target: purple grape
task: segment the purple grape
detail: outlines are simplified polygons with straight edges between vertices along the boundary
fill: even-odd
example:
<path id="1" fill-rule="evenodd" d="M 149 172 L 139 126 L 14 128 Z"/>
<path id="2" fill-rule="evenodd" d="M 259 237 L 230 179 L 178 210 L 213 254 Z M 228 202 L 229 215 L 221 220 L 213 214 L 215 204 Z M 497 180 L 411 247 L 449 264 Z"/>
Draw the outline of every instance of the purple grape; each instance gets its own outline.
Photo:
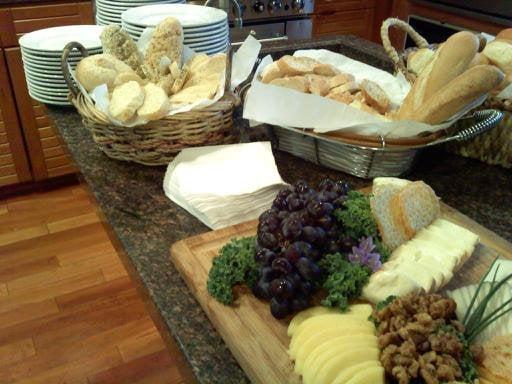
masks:
<path id="1" fill-rule="evenodd" d="M 298 218 L 303 226 L 308 224 L 311 220 L 311 219 L 307 211 L 308 210 L 303 210 L 298 213 Z"/>
<path id="2" fill-rule="evenodd" d="M 298 271 L 302 278 L 308 281 L 313 281 L 320 277 L 321 272 L 319 267 L 315 263 L 309 259 L 304 257 L 299 259 L 295 265 Z"/>
<path id="3" fill-rule="evenodd" d="M 275 271 L 269 266 L 264 266 L 260 271 L 260 280 L 268 282 L 272 281 L 273 279 L 277 277 L 277 275 Z"/>
<path id="4" fill-rule="evenodd" d="M 288 207 L 289 211 L 296 211 L 302 209 L 304 206 L 304 204 L 297 194 L 291 193 L 286 199 L 286 203 Z"/>
<path id="5" fill-rule="evenodd" d="M 326 231 L 321 227 L 315 227 L 317 236 L 317 242 L 314 244 L 321 244 L 325 241 L 326 235 Z M 335 234 L 334 236 L 336 236 Z"/>
<path id="6" fill-rule="evenodd" d="M 252 290 L 255 296 L 261 299 L 268 300 L 270 300 L 272 296 L 270 293 L 270 283 L 261 279 L 255 284 L 255 285 Z"/>
<path id="7" fill-rule="evenodd" d="M 288 211 L 284 210 L 282 211 L 280 211 L 277 216 L 279 220 L 283 221 L 289 217 L 290 213 Z"/>
<path id="8" fill-rule="evenodd" d="M 278 241 L 276 237 L 272 233 L 266 232 L 259 232 L 258 235 L 258 243 L 262 246 L 271 250 L 272 250 L 276 249 L 278 245 Z"/>
<path id="9" fill-rule="evenodd" d="M 322 214 L 322 203 L 318 201 L 310 201 L 307 205 L 307 210 L 309 214 L 310 214 L 312 218 L 317 218 L 321 216 Z"/>
<path id="10" fill-rule="evenodd" d="M 340 180 L 336 182 L 336 186 L 340 189 L 340 194 L 343 195 L 347 195 L 348 193 L 351 189 L 350 185 L 345 181 L 342 181 Z"/>
<path id="11" fill-rule="evenodd" d="M 308 243 L 303 241 L 297 241 L 299 242 L 295 242 L 293 245 L 299 252 L 301 257 L 310 257 L 313 251 L 313 247 Z"/>
<path id="12" fill-rule="evenodd" d="M 276 253 L 270 250 L 263 248 L 259 250 L 258 250 L 255 255 L 255 261 L 259 263 L 261 265 L 270 265 L 272 262 L 276 257 Z"/>
<path id="13" fill-rule="evenodd" d="M 347 200 L 347 196 L 345 195 L 341 195 L 341 196 L 337 198 L 333 201 L 333 205 L 337 208 L 341 208 L 343 207 L 346 200 Z"/>
<path id="14" fill-rule="evenodd" d="M 347 236 L 345 236 L 338 240 L 338 245 L 341 251 L 346 252 L 351 252 L 352 248 L 352 247 L 357 245 L 356 242 L 349 237 Z"/>
<path id="15" fill-rule="evenodd" d="M 301 180 L 295 183 L 295 189 L 294 187 L 295 192 L 299 194 L 303 194 L 309 191 L 310 189 L 308 185 L 305 181 Z"/>
<path id="16" fill-rule="evenodd" d="M 280 301 L 275 298 L 272 298 L 270 302 L 270 309 L 273 316 L 278 319 L 282 319 L 289 315 L 290 313 L 290 304 L 288 300 L 284 300 Z"/>
<path id="17" fill-rule="evenodd" d="M 295 288 L 297 289 L 302 282 L 302 280 L 299 274 L 295 272 L 290 272 L 292 273 L 288 274 L 287 279 L 291 282 L 294 287 Z"/>
<path id="18" fill-rule="evenodd" d="M 279 196 L 273 201 L 272 208 L 275 208 L 279 210 L 286 210 L 287 208 L 287 203 L 285 198 Z"/>
<path id="19" fill-rule="evenodd" d="M 283 189 L 282 189 L 278 192 L 277 197 L 280 198 L 286 199 L 287 196 L 293 192 L 290 188 L 285 188 Z"/>
<path id="20" fill-rule="evenodd" d="M 295 312 L 304 310 L 310 306 L 310 302 L 307 298 L 303 296 L 299 296 L 292 299 L 290 305 L 291 310 Z"/>
<path id="21" fill-rule="evenodd" d="M 310 296 L 313 292 L 314 289 L 312 284 L 308 281 L 303 280 L 299 286 L 298 285 L 298 290 L 306 297 Z"/>
<path id="22" fill-rule="evenodd" d="M 328 178 L 323 180 L 322 180 L 319 185 L 319 189 L 323 191 L 331 191 L 334 187 L 335 183 L 330 179 Z"/>
<path id="23" fill-rule="evenodd" d="M 300 257 L 301 256 L 299 250 L 293 245 L 295 244 L 290 244 L 283 253 L 283 255 L 291 264 L 295 264 L 296 262 Z"/>
<path id="24" fill-rule="evenodd" d="M 331 203 L 325 202 L 323 203 L 321 203 L 322 209 L 322 214 L 327 216 L 331 214 L 334 209 L 334 207 Z"/>
<path id="25" fill-rule="evenodd" d="M 270 284 L 270 293 L 272 296 L 282 300 L 283 299 L 287 299 L 291 297 L 294 291 L 294 288 L 292 284 L 288 279 L 284 278 L 278 278 L 273 280 Z"/>
<path id="26" fill-rule="evenodd" d="M 292 240 L 297 239 L 301 236 L 302 232 L 302 225 L 298 219 L 288 218 L 288 219 L 282 222 L 281 232 L 286 239 Z"/>
<path id="27" fill-rule="evenodd" d="M 311 243 L 316 243 L 316 242 L 318 239 L 318 232 L 316 227 L 310 226 L 305 226 L 303 229 L 303 233 L 302 233 L 304 240 L 305 240 Z"/>
<path id="28" fill-rule="evenodd" d="M 331 216 L 322 216 L 316 220 L 316 224 L 320 226 L 322 228 L 327 231 L 332 228 L 333 224 L 333 220 L 332 220 Z"/>
<path id="29" fill-rule="evenodd" d="M 336 253 L 340 251 L 340 248 L 336 240 L 329 240 L 326 245 L 325 248 L 326 253 L 331 254 L 332 254 Z"/>
<path id="30" fill-rule="evenodd" d="M 290 262 L 285 258 L 281 257 L 278 257 L 272 261 L 272 269 L 277 272 L 279 272 L 283 274 L 289 274 L 292 270 L 292 266 Z"/>

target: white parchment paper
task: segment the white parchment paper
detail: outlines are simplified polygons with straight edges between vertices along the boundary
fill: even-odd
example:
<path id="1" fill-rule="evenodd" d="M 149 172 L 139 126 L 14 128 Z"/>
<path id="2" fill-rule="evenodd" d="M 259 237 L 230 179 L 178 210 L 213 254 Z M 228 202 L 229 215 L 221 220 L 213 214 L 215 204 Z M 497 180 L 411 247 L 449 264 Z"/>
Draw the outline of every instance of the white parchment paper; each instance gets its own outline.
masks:
<path id="1" fill-rule="evenodd" d="M 257 79 L 266 66 L 273 62 L 272 57 L 268 56 L 263 59 L 258 68 L 250 89 L 247 94 L 244 106 L 244 118 L 257 122 L 295 128 L 312 129 L 317 133 L 323 133 L 342 130 L 363 135 L 380 135 L 391 138 L 412 137 L 425 132 L 434 132 L 448 127 L 468 111 L 484 101 L 485 96 L 466 108 L 446 123 L 434 126 L 410 121 L 388 121 L 380 117 L 339 102 L 315 95 L 307 94 L 290 89 L 262 83 Z M 394 106 L 399 107 L 410 89 L 410 85 L 402 75 L 394 76 L 386 72 L 340 54 L 324 50 L 299 50 L 293 56 L 306 56 L 334 66 L 340 70 L 352 74 L 355 78 L 357 83 L 364 79 L 372 80 L 381 86 Z"/>

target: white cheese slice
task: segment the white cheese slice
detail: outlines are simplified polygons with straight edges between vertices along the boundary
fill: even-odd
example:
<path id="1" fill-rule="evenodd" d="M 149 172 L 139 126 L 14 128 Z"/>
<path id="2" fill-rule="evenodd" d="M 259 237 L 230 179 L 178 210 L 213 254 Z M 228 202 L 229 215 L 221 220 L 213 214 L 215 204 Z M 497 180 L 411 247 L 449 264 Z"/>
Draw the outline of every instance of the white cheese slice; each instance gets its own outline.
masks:
<path id="1" fill-rule="evenodd" d="M 455 249 L 450 249 L 448 250 L 444 249 L 436 243 L 431 241 L 430 242 L 423 239 L 414 238 L 407 244 L 411 247 L 417 250 L 421 250 L 422 253 L 433 258 L 438 263 L 444 267 L 452 271 L 458 263 L 460 257 L 460 253 Z"/>
<path id="2" fill-rule="evenodd" d="M 427 270 L 421 267 L 421 266 L 416 259 L 412 253 L 403 257 L 395 259 L 385 264 L 383 271 L 387 271 L 391 273 L 402 273 L 406 275 L 424 289 L 428 293 L 435 289 L 436 283 L 431 273 Z"/>
<path id="3" fill-rule="evenodd" d="M 397 296 L 403 296 L 409 293 L 421 291 L 422 287 L 416 282 L 400 271 L 395 271 L 391 272 L 387 271 L 379 271 L 370 276 L 369 283 L 363 288 L 362 297 L 372 303 L 376 304 L 392 295 Z"/>

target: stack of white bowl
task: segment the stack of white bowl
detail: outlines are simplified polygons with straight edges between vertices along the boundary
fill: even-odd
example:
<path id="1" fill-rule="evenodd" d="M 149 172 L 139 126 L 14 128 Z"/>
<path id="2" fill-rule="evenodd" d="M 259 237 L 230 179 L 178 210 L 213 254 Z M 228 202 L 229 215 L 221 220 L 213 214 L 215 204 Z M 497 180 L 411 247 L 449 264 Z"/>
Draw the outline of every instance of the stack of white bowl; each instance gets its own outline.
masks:
<path id="1" fill-rule="evenodd" d="M 67 97 L 69 91 L 63 76 L 61 65 L 62 52 L 66 44 L 72 41 L 80 42 L 87 50 L 90 55 L 97 54 L 102 52 L 100 37 L 103 27 L 94 25 L 72 25 L 39 30 L 23 35 L 19 40 L 27 85 L 31 97 L 43 103 L 59 105 L 71 105 Z M 79 51 L 73 50 L 68 61 L 74 69 L 82 57 Z"/>
<path id="2" fill-rule="evenodd" d="M 126 10 L 131 8 L 153 4 L 162 4 L 185 3 L 185 0 L 124 0 L 120 1 L 116 0 L 96 0 L 96 24 L 101 25 L 117 24 L 121 25 L 121 14 Z"/>
<path id="3" fill-rule="evenodd" d="M 157 5 L 149 5 L 130 9 L 122 13 L 122 26 L 135 40 L 139 39 L 146 27 L 154 27 L 160 22 L 168 17 L 174 17 L 179 20 L 183 28 L 184 36 L 184 44 L 199 53 L 213 54 L 226 51 L 229 44 L 229 29 L 227 13 L 220 9 L 215 8 L 189 4 L 161 4 Z"/>

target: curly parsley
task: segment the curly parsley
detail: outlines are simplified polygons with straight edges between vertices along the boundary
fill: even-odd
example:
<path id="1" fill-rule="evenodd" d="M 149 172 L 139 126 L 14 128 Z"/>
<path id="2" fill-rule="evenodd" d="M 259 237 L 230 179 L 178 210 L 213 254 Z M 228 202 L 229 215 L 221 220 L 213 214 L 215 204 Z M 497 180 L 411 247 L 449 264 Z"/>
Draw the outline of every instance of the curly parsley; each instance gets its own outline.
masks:
<path id="1" fill-rule="evenodd" d="M 255 237 L 245 237 L 247 238 L 234 239 L 229 242 L 219 251 L 219 255 L 214 258 L 212 266 L 209 272 L 207 284 L 207 289 L 210 295 L 220 302 L 226 305 L 233 303 L 234 298 L 232 289 L 235 285 L 245 283 L 250 287 L 255 283 L 258 277 L 258 267 L 254 259 L 255 247 Z"/>

